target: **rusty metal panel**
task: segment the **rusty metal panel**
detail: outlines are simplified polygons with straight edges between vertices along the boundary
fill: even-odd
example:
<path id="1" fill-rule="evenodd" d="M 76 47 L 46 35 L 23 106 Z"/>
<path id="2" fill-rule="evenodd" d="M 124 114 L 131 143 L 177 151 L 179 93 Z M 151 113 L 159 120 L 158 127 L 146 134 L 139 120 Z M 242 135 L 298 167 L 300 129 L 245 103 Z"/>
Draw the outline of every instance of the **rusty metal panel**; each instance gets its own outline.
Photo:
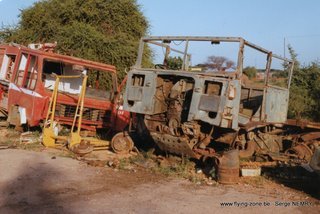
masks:
<path id="1" fill-rule="evenodd" d="M 266 89 L 265 100 L 265 108 L 266 122 L 273 123 L 282 123 L 286 122 L 287 116 L 288 105 L 289 95 L 289 90 L 281 88 L 275 87 L 271 87 L 271 86 Z"/>
<path id="2" fill-rule="evenodd" d="M 188 145 L 190 144 L 189 140 L 185 137 L 184 138 L 172 136 L 167 134 L 153 133 L 152 132 L 152 137 L 153 137 L 160 148 L 165 151 L 169 151 L 176 154 L 183 154 L 189 157 L 192 157 L 197 158 L 197 156 L 193 150 L 192 151 L 193 145 Z"/>
<path id="3" fill-rule="evenodd" d="M 294 126 L 298 126 L 302 128 L 309 128 L 320 129 L 320 123 L 307 121 L 308 120 L 299 120 L 291 119 L 287 119 L 286 124 L 289 125 Z"/>
<path id="4" fill-rule="evenodd" d="M 155 95 L 156 91 L 156 73 L 155 73 L 151 71 L 138 72 L 133 71 L 135 72 L 130 72 L 128 75 L 128 79 L 126 88 L 126 92 L 124 96 L 124 109 L 132 112 L 144 114 L 150 114 L 161 113 L 156 111 L 155 110 L 155 105 L 156 99 Z M 137 74 L 144 75 L 144 84 L 142 85 L 137 85 L 135 81 L 134 80 L 134 75 L 132 74 Z"/>
<path id="5" fill-rule="evenodd" d="M 128 91 L 128 100 L 137 101 L 142 101 L 143 95 L 143 88 L 141 87 L 132 87 L 131 90 Z"/>
<path id="6" fill-rule="evenodd" d="M 303 141 L 307 141 L 314 140 L 320 138 L 320 132 L 311 132 L 307 134 L 306 134 L 301 137 Z"/>
<path id="7" fill-rule="evenodd" d="M 220 103 L 220 96 L 214 95 L 202 95 L 200 99 L 199 108 L 201 110 L 207 111 L 210 112 L 218 112 Z"/>
<path id="8" fill-rule="evenodd" d="M 206 94 L 205 93 L 204 88 L 205 84 L 205 80 L 213 80 L 213 78 L 208 77 L 204 78 L 197 78 L 195 82 L 194 90 L 191 103 L 188 117 L 188 121 L 197 120 L 199 120 L 207 122 L 213 125 L 219 125 L 221 120 L 221 116 L 223 111 L 223 107 L 225 104 L 225 97 L 222 95 L 225 94 L 226 89 L 226 85 L 224 80 L 215 78 L 215 81 L 220 81 L 222 84 L 221 94 L 219 103 L 220 108 L 218 110 L 216 115 L 213 115 L 216 117 L 209 117 L 209 112 L 205 110 L 200 108 L 201 97 Z"/>
<path id="9" fill-rule="evenodd" d="M 241 88 L 239 80 L 228 80 L 210 77 L 206 77 L 206 81 L 207 80 L 221 81 L 222 85 L 221 94 L 219 97 L 219 101 L 214 105 L 218 105 L 217 113 L 215 114 L 210 113 L 209 109 L 201 109 L 201 98 L 204 94 L 204 82 L 205 82 L 203 78 L 199 79 L 195 84 L 195 89 L 193 94 L 192 101 L 190 108 L 189 116 L 188 120 L 199 120 L 204 121 L 212 125 L 215 125 L 227 128 L 238 129 L 238 118 L 240 98 Z M 235 93 L 233 98 L 228 98 L 231 86 L 235 89 Z M 210 107 L 214 108 L 215 106 Z"/>

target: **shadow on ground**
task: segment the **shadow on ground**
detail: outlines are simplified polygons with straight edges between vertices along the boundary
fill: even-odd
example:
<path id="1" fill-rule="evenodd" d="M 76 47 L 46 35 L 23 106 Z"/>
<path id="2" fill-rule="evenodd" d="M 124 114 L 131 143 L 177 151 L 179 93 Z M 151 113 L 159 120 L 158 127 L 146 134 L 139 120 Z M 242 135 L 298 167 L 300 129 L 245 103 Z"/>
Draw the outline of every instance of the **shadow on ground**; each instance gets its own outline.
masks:
<path id="1" fill-rule="evenodd" d="M 263 168 L 263 173 L 266 177 L 270 178 L 278 183 L 282 184 L 286 186 L 297 190 L 302 191 L 317 199 L 320 199 L 320 185 L 319 187 L 320 177 L 315 173 L 313 173 L 309 172 L 300 166 L 280 166 L 282 167 L 273 168 L 269 168 L 267 167 Z"/>
<path id="2" fill-rule="evenodd" d="M 64 178 L 56 170 L 49 166 L 45 163 L 41 163 L 43 164 L 33 167 L 27 167 L 23 168 L 19 174 L 14 178 L 10 179 L 10 182 L 1 188 L 1 202 L 0 213 L 69 213 L 68 208 L 62 205 L 62 200 L 59 195 L 50 190 L 50 182 L 58 181 Z"/>

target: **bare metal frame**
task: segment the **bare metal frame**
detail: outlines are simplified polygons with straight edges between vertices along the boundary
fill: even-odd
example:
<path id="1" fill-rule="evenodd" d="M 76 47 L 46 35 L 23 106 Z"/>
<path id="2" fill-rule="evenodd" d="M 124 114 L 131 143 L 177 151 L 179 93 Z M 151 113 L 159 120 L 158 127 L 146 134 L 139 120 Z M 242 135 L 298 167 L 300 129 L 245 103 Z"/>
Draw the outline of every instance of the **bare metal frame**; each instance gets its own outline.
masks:
<path id="1" fill-rule="evenodd" d="M 221 42 L 235 42 L 239 43 L 238 57 L 237 62 L 236 73 L 235 78 L 240 78 L 242 74 L 243 66 L 244 52 L 245 46 L 252 48 L 267 55 L 266 72 L 265 85 L 268 86 L 269 84 L 269 80 L 272 58 L 275 58 L 281 60 L 288 65 L 288 80 L 287 87 L 289 90 L 290 86 L 292 77 L 293 67 L 294 62 L 291 60 L 275 54 L 268 50 L 252 43 L 247 41 L 241 37 L 207 37 L 191 36 L 193 37 L 187 36 L 150 36 L 141 38 L 138 53 L 137 61 L 134 67 L 140 69 L 142 68 L 142 62 L 144 47 L 148 43 L 166 48 L 170 48 L 170 50 L 178 53 L 183 54 L 183 63 L 182 70 L 184 71 L 188 70 L 188 62 L 191 56 L 188 52 L 189 41 L 207 41 L 213 44 L 218 44 Z M 178 41 L 185 42 L 185 46 L 184 51 L 177 50 L 172 48 L 167 44 L 172 41 Z"/>

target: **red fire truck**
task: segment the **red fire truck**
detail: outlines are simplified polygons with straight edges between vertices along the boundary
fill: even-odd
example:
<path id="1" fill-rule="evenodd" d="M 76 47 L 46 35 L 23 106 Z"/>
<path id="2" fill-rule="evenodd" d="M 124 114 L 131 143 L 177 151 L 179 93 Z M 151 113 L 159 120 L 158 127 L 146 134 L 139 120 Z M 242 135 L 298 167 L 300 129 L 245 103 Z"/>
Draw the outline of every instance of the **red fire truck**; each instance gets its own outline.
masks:
<path id="1" fill-rule="evenodd" d="M 119 103 L 119 88 L 117 82 L 117 78 L 116 71 L 114 66 L 82 59 L 74 57 L 53 53 L 54 44 L 41 44 L 25 46 L 14 44 L 0 44 L 0 117 L 7 117 L 7 121 L 11 124 L 18 126 L 25 124 L 31 126 L 37 126 L 46 116 L 48 105 L 54 86 L 55 79 L 54 74 L 67 76 L 78 75 L 93 73 L 91 80 L 87 85 L 83 111 L 82 128 L 93 131 L 100 128 L 109 128 L 115 131 L 123 130 L 128 123 L 129 119 L 129 114 L 123 111 Z M 77 97 L 81 89 L 82 79 L 69 79 L 65 78 L 59 84 L 59 92 L 55 114 L 58 121 L 62 124 L 72 124 L 75 113 L 78 98 Z M 99 89 L 99 79 L 102 75 L 108 83 L 107 91 Z"/>

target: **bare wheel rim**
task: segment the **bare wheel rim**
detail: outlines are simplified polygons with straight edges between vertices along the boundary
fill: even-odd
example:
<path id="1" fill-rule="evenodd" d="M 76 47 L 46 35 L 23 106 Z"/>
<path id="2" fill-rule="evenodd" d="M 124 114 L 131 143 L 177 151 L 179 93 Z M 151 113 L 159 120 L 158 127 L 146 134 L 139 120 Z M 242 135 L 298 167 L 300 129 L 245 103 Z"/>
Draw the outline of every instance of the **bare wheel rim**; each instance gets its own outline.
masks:
<path id="1" fill-rule="evenodd" d="M 132 150 L 133 146 L 133 142 L 130 137 L 130 136 L 124 133 L 117 133 L 112 139 L 111 144 L 111 148 L 112 148 L 114 152 L 119 153 L 128 153 Z"/>

